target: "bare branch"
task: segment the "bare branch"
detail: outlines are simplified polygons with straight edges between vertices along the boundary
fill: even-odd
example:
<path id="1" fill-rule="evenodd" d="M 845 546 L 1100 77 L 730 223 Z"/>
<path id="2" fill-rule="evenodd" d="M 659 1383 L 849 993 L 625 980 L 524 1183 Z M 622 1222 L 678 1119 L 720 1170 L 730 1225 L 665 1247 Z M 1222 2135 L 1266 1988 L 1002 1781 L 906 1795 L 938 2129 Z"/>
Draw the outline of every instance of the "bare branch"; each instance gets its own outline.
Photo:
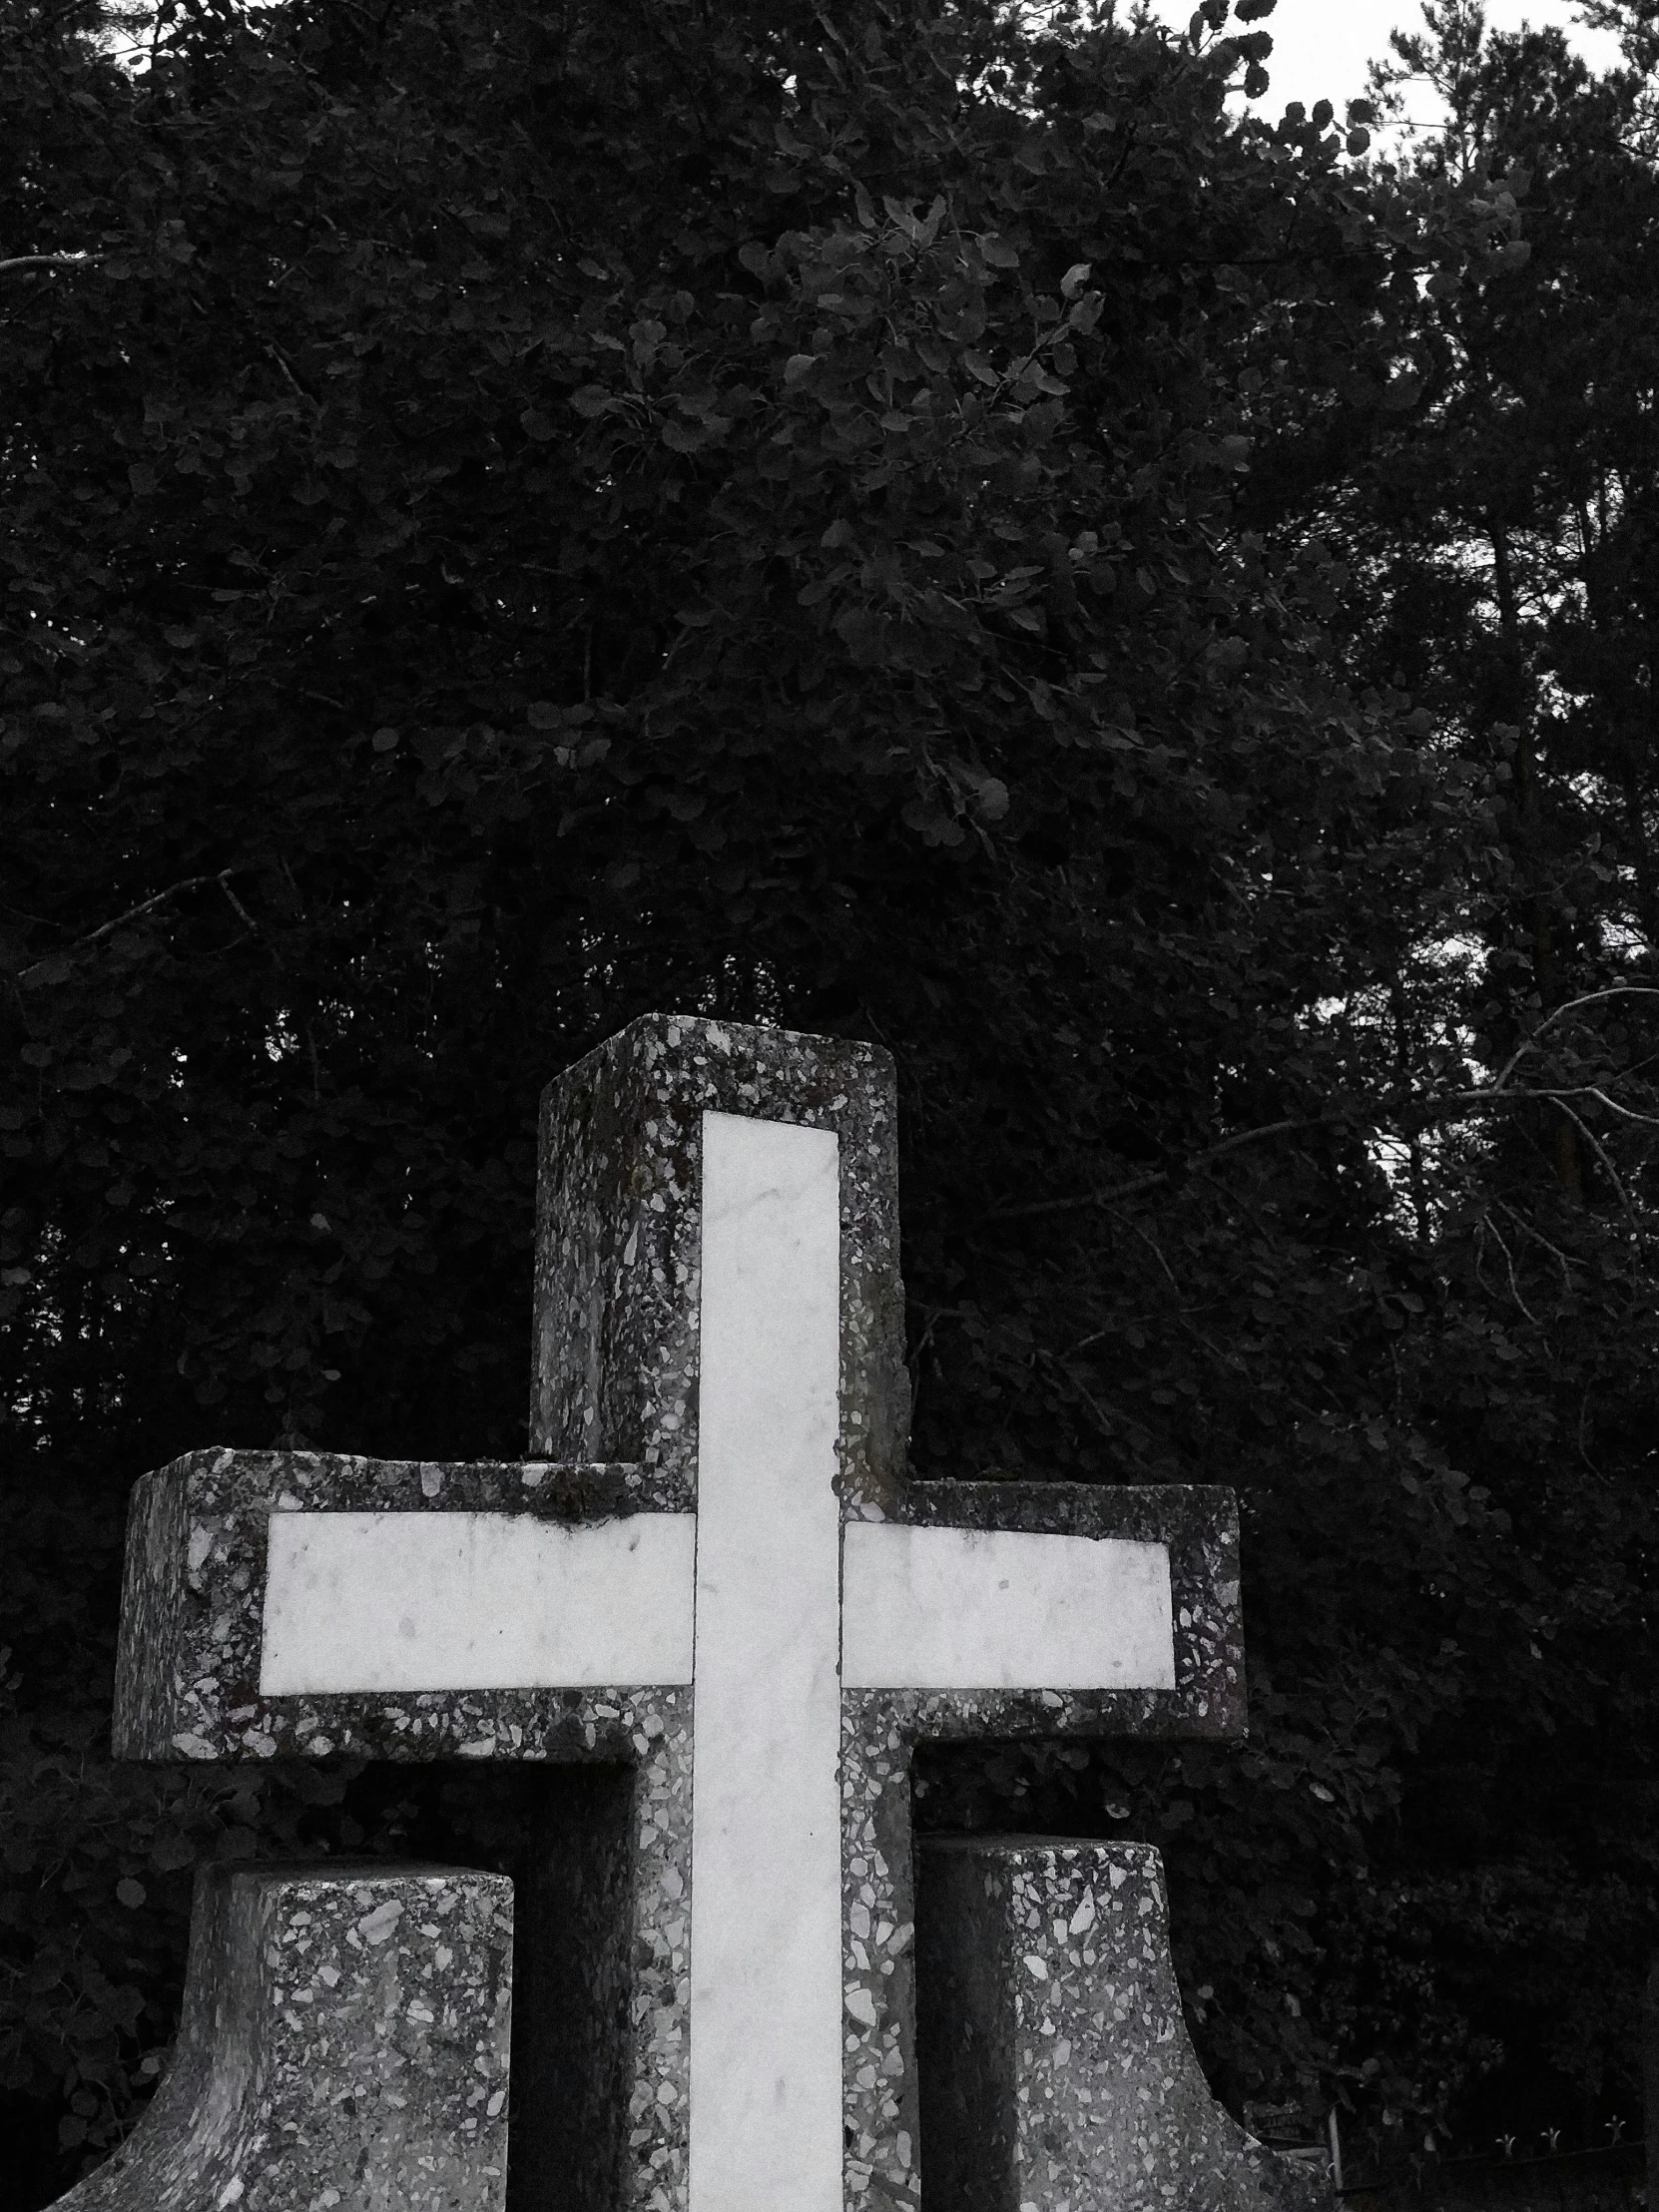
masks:
<path id="1" fill-rule="evenodd" d="M 154 894 L 61 950 L 33 963 L 16 978 L 21 984 L 56 959 L 68 959 L 98 943 L 116 930 L 170 899 L 208 883 L 218 882 L 237 910 L 253 928 L 252 920 L 228 887 L 230 878 L 252 872 L 248 865 L 211 873 L 203 873 L 181 880 Z"/>
<path id="2" fill-rule="evenodd" d="M 1514 1053 L 1495 1079 L 1493 1088 L 1501 1088 L 1507 1081 L 1514 1068 L 1525 1054 L 1533 1049 L 1543 1032 L 1557 1020 L 1581 1007 L 1624 995 L 1639 995 L 1659 997 L 1659 986 L 1622 985 L 1610 987 L 1563 1002 L 1544 1016 L 1532 1033 Z"/>
<path id="3" fill-rule="evenodd" d="M 1638 1245 L 1643 1242 L 1643 1234 L 1638 1216 L 1606 1148 L 1578 1114 L 1559 1097 L 1556 1101 L 1560 1110 L 1577 1129 L 1596 1154 L 1611 1181 Z"/>
<path id="4" fill-rule="evenodd" d="M 1488 1213 L 1481 1220 L 1481 1228 L 1493 1237 L 1504 1256 L 1511 1295 L 1515 1304 L 1526 1319 L 1535 1327 L 1539 1326 L 1535 1317 L 1527 1307 L 1520 1293 L 1512 1254 L 1508 1245 Z"/>
<path id="5" fill-rule="evenodd" d="M 97 265 L 104 257 L 84 251 L 17 256 L 0 261 L 0 276 L 35 269 L 77 270 Z"/>
<path id="6" fill-rule="evenodd" d="M 993 1221 L 1036 1218 L 1086 1207 L 1109 1205 L 1198 1172 L 1236 1150 L 1283 1135 L 1355 1123 L 1359 1117 L 1349 1111 L 1290 1118 L 1238 1133 L 1168 1169 L 1152 1171 L 1124 1183 L 1066 1197 L 991 1210 L 984 1218 Z M 1494 1084 L 1427 1098 L 1378 1105 L 1374 1125 L 1423 1128 L 1427 1123 L 1504 1104 L 1553 1103 L 1579 1126 L 1584 1126 L 1567 1102 L 1594 1099 L 1629 1121 L 1659 1127 L 1659 1118 L 1621 1106 L 1596 1085 L 1500 1087 Z M 1603 1159 L 1628 1210 L 1628 1202 L 1602 1146 L 1586 1128 L 1586 1139 Z"/>
<path id="7" fill-rule="evenodd" d="M 1564 1290 L 1570 1294 L 1572 1287 L 1571 1268 L 1573 1264 L 1563 1252 L 1504 1200 L 1494 1195 L 1491 1203 L 1502 1210 L 1521 1233 L 1532 1241 L 1540 1245 L 1556 1259 L 1561 1271 Z"/>
<path id="8" fill-rule="evenodd" d="M 1109 1439 L 1116 1439 L 1117 1426 L 1085 1384 L 1070 1367 L 1056 1355 L 1039 1349 L 1037 1356 L 1052 1368 L 1057 1368 L 1085 1401 L 1094 1414 L 1103 1434 Z"/>
<path id="9" fill-rule="evenodd" d="M 1332 1115 L 1289 1119 L 1237 1134 L 1183 1162 L 1180 1168 L 1150 1172 L 1127 1183 L 1092 1191 L 1076 1196 L 993 1210 L 986 1218 L 992 1220 L 1028 1219 L 1084 1206 L 1105 1205 L 1168 1183 L 1176 1173 L 1189 1173 L 1247 1145 L 1292 1132 L 1308 1131 L 1334 1123 L 1339 1117 Z"/>
<path id="10" fill-rule="evenodd" d="M 1552 1102 L 1560 1104 L 1568 1100 L 1596 1099 L 1622 1118 L 1646 1126 L 1659 1127 L 1659 1118 L 1622 1106 L 1594 1084 L 1571 1086 L 1523 1086 L 1510 1088 L 1482 1087 L 1412 1103 L 1397 1110 L 1400 1118 L 1423 1122 L 1490 1104 L 1529 1102 Z"/>
<path id="11" fill-rule="evenodd" d="M 317 394 L 299 376 L 286 352 L 274 340 L 269 340 L 266 347 L 267 355 L 275 361 L 294 391 L 314 406 L 320 404 Z"/>
<path id="12" fill-rule="evenodd" d="M 226 898 L 248 929 L 256 935 L 260 934 L 257 923 L 246 907 L 231 888 L 228 878 L 232 871 L 227 871 L 217 878 Z"/>
<path id="13" fill-rule="evenodd" d="M 1585 1094 L 1599 1101 L 1618 1117 L 1649 1127 L 1659 1128 L 1659 1116 L 1639 1112 L 1623 1105 L 1597 1086 L 1588 1085 L 1584 1087 Z"/>

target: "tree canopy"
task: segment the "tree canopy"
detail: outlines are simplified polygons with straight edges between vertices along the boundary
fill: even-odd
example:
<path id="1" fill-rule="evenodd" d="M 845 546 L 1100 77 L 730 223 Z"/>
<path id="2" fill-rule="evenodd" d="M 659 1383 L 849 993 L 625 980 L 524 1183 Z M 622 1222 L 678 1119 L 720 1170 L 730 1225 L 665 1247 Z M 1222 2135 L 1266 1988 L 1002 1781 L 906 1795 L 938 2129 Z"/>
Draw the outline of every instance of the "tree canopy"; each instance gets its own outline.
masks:
<path id="1" fill-rule="evenodd" d="M 640 1010 L 674 1007 L 881 1039 L 898 1059 L 916 1472 L 1232 1483 L 1244 1510 L 1253 1735 L 1245 1747 L 955 1756 L 921 1775 L 921 1818 L 1146 1835 L 1169 1859 L 1192 2031 L 1226 2097 L 1337 2099 L 1390 2157 L 1575 2094 L 1595 2126 L 1629 2094 L 1638 1980 L 1655 1934 L 1653 942 L 1654 64 L 1644 10 L 1614 8 L 1629 66 L 1596 79 L 1551 34 L 1488 37 L 1467 0 L 1445 0 L 1402 63 L 1437 75 L 1452 121 L 1420 154 L 1384 156 L 1362 109 L 1257 119 L 1273 0 L 1207 0 L 1183 38 L 1107 8 L 1030 19 L 985 0 L 687 1 L 183 0 L 128 37 L 112 10 L 0 5 L 1 957 L 9 1647 L 0 1740 L 0 2085 L 43 2201 L 132 2124 L 172 2034 L 192 1863 L 221 1853 L 389 1847 L 447 1827 L 505 1852 L 509 1815 L 431 1775 L 124 1772 L 106 1750 L 122 1512 L 139 1472 L 207 1441 L 469 1457 L 523 1449 L 536 1094 L 551 1075 Z"/>

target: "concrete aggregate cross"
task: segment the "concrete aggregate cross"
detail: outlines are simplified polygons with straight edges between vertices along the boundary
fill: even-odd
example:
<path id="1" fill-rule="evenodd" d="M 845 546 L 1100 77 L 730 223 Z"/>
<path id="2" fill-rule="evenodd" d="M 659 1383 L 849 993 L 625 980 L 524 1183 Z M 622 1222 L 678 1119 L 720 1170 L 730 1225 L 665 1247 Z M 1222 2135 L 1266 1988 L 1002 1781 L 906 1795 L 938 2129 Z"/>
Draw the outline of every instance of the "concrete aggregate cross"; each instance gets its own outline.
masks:
<path id="1" fill-rule="evenodd" d="M 380 1462 L 307 1453 L 198 1451 L 140 1484 L 131 1525 L 116 1729 L 119 1753 L 152 1760 L 368 1757 L 568 1763 L 628 1771 L 613 1817 L 570 1837 L 587 1889 L 621 1897 L 622 1943 L 595 1934 L 569 2052 L 581 2082 L 515 2085 L 515 2108 L 564 2097 L 583 2122 L 562 2136 L 564 2203 L 625 2212 L 825 2212 L 921 2201 L 909 1763 L 925 1739 L 1237 1735 L 1244 1715 L 1236 1520 L 1228 1492 L 1012 1482 L 908 1482 L 892 1073 L 886 1056 L 865 1044 L 647 1016 L 551 1085 L 542 1110 L 531 1452 L 527 1463 Z M 1242 2203 L 1301 2200 L 1212 2127 L 1203 2156 L 1207 2203 L 1230 2201 L 1220 2167 L 1238 2163 Z M 1049 2156 L 1050 2180 L 1020 2179 L 1020 2203 L 1059 2207 Z M 1072 2179 L 1066 2205 L 1131 2207 Z M 1189 2201 L 1161 2182 L 1148 2204 Z"/>

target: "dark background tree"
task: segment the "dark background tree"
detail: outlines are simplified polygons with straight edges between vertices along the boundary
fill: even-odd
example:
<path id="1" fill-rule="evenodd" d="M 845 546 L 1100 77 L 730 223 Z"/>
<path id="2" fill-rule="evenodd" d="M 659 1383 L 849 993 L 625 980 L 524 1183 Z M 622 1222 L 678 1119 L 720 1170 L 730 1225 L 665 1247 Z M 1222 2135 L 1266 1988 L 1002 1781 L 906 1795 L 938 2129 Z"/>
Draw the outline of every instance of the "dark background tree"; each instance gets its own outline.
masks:
<path id="1" fill-rule="evenodd" d="M 510 1857 L 514 1808 L 407 1772 L 128 1773 L 106 1756 L 122 1512 L 136 1474 L 204 1441 L 473 1456 L 522 1448 L 536 1092 L 564 1063 L 651 1005 L 880 1037 L 899 1060 L 917 1471 L 1233 1482 L 1245 1511 L 1254 1734 L 1245 1748 L 956 1758 L 923 1774 L 922 1818 L 1149 1835 L 1169 1858 L 1193 2032 L 1228 2098 L 1337 2097 L 1385 2150 L 1571 2099 L 1589 2139 L 1627 2096 L 1640 1964 L 1654 1933 L 1653 1354 L 1650 927 L 1629 823 L 1651 831 L 1637 483 L 1646 354 L 1595 345 L 1582 304 L 1646 248 L 1640 70 L 1595 86 L 1547 42 L 1469 50 L 1470 121 L 1419 162 L 1391 167 L 1326 110 L 1244 121 L 1226 88 L 1261 84 L 1268 5 L 1210 0 L 1187 40 L 1084 15 L 1035 29 L 993 7 L 420 4 L 179 8 L 122 58 L 96 8 L 6 5 L 0 47 L 4 383 L 3 883 L 8 1699 L 0 1742 L 0 2093 L 42 2202 L 132 2123 L 172 2033 L 192 1864 L 210 1854 L 461 1844 Z M 1552 554 L 1575 501 L 1596 514 L 1597 578 Z M 1512 619 L 1483 563 L 1494 520 L 1516 551 Z"/>
<path id="2" fill-rule="evenodd" d="M 1463 936 L 1402 951 L 1378 1010 L 1411 1051 L 1449 1033 L 1487 1065 L 1505 1062 L 1537 1020 L 1588 992 L 1652 977 L 1654 824 L 1659 802 L 1645 600 L 1654 518 L 1659 207 L 1654 188 L 1651 55 L 1624 9 L 1628 66 L 1596 79 L 1554 31 L 1487 37 L 1479 7 L 1447 0 L 1380 77 L 1382 93 L 1409 73 L 1440 94 L 1449 122 L 1411 163 L 1418 188 L 1520 197 L 1525 236 L 1482 283 L 1444 267 L 1422 287 L 1417 322 L 1382 392 L 1355 391 L 1310 472 L 1303 424 L 1288 418 L 1277 456 L 1256 471 L 1249 502 L 1270 530 L 1321 530 L 1351 569 L 1333 638 L 1356 679 L 1407 687 L 1432 717 L 1447 771 L 1497 788 L 1494 893 L 1468 913 Z M 1651 1408 L 1615 1383 L 1594 1343 L 1606 1310 L 1591 1286 L 1608 1248 L 1584 1243 L 1586 1224 L 1621 1213 L 1639 1243 L 1640 1181 L 1624 1183 L 1593 1121 L 1550 1105 L 1489 1125 L 1479 1146 L 1406 1163 L 1439 1260 L 1502 1276 L 1525 1334 L 1505 1411 L 1440 1400 L 1434 1426 L 1471 1473 L 1501 1457 L 1497 1489 L 1539 1566 L 1557 1529 L 1593 1518 L 1629 1529 L 1632 1592 L 1647 1572 L 1653 1469 Z M 1573 1963 L 1581 1926 L 1637 1928 L 1651 1901 L 1652 1867 L 1609 1859 L 1605 1844 L 1652 1773 L 1623 1670 L 1608 1652 L 1581 1684 L 1580 1719 L 1561 1718 L 1538 1854 L 1512 1855 L 1504 1832 L 1514 1803 L 1540 1800 L 1524 1741 L 1474 1757 L 1466 1716 L 1424 1738 L 1403 1805 L 1421 1867 L 1476 1935 L 1456 1975 L 1511 2051 L 1485 2108 L 1494 2127 L 1525 2061 L 1575 2078 L 1585 2098 L 1604 2085 L 1630 2016 L 1623 1987 L 1607 2010 Z M 1546 1869 L 1574 1867 L 1579 1903 L 1564 1916 Z M 1583 1580 L 1619 1608 L 1617 1574 L 1583 1558 Z M 1467 1210 L 1469 1237 L 1449 1238 L 1448 1202 Z M 1523 1284 L 1551 1269 L 1556 1289 L 1539 1302 Z M 1596 1049 L 1610 1067 L 1620 1040 L 1603 1029 Z"/>

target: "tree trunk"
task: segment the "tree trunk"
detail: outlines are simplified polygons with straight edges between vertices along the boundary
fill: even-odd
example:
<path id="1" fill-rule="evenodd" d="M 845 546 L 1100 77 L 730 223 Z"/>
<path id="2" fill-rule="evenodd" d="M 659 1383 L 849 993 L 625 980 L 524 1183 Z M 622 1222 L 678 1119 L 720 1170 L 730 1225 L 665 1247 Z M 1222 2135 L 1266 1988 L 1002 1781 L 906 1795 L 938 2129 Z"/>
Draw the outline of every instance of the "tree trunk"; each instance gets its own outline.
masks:
<path id="1" fill-rule="evenodd" d="M 1489 523 L 1507 695 L 1505 702 L 1516 731 L 1516 778 L 1520 831 L 1519 844 L 1525 870 L 1535 885 L 1541 867 L 1541 808 L 1533 725 L 1528 703 L 1512 563 L 1506 528 L 1493 518 Z M 1548 1011 L 1560 999 L 1552 914 L 1547 897 L 1534 886 L 1527 896 L 1527 913 L 1534 978 L 1541 1009 Z M 1552 1112 L 1543 1135 L 1555 1177 L 1562 1191 L 1578 1204 L 1584 1199 L 1584 1171 L 1575 1129 L 1564 1115 Z"/>

